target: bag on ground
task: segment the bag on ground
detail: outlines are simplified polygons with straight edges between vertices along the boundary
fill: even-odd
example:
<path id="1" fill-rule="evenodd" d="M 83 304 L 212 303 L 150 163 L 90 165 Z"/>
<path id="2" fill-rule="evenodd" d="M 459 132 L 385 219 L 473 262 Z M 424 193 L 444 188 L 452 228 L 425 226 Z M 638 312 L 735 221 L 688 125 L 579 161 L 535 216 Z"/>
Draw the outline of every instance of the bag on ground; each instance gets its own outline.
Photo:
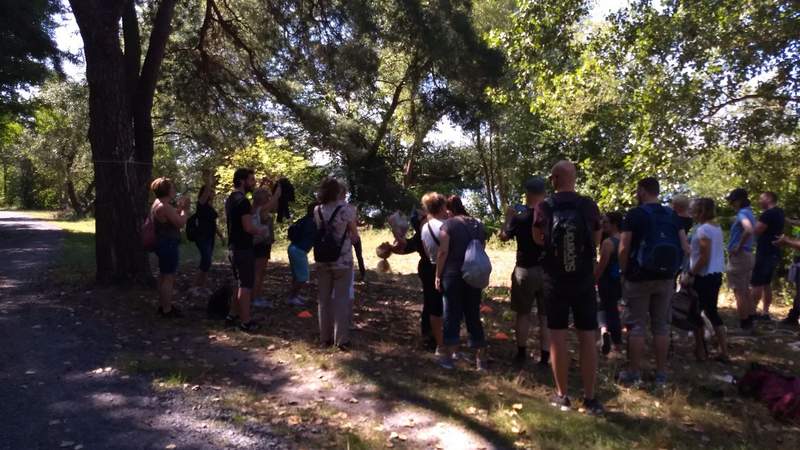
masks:
<path id="1" fill-rule="evenodd" d="M 688 331 L 695 331 L 702 323 L 698 322 L 699 314 L 699 303 L 695 291 L 690 288 L 681 287 L 681 289 L 673 295 L 671 303 L 672 309 L 672 325 L 680 329 Z"/>
<path id="2" fill-rule="evenodd" d="M 230 306 L 234 292 L 230 285 L 226 284 L 216 289 L 209 298 L 207 306 L 207 314 L 209 318 L 216 319 L 224 319 L 229 312 Z"/>
<path id="3" fill-rule="evenodd" d="M 492 270 L 491 262 L 485 251 L 483 243 L 479 238 L 478 234 L 478 221 L 473 221 L 466 224 L 470 229 L 472 238 L 467 247 L 464 258 L 461 270 L 464 281 L 473 288 L 482 289 L 488 287 Z"/>
<path id="4" fill-rule="evenodd" d="M 739 391 L 741 395 L 759 400 L 765 403 L 775 418 L 781 420 L 791 422 L 795 424 L 800 424 L 800 377 L 783 375 L 774 370 L 754 363 L 738 383 Z"/>

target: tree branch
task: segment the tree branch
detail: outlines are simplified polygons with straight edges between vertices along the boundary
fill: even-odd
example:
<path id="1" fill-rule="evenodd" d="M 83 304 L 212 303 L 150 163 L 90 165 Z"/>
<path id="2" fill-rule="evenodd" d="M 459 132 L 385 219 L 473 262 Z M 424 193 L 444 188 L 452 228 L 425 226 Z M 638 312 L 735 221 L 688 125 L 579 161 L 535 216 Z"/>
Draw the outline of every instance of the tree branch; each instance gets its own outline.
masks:
<path id="1" fill-rule="evenodd" d="M 723 102 L 714 106 L 709 109 L 709 112 L 702 116 L 701 119 L 711 118 L 721 110 L 728 106 L 747 100 L 757 99 L 787 102 L 800 102 L 800 97 L 784 96 L 778 96 L 759 94 L 748 94 L 740 97 L 736 97 Z"/>
<path id="2" fill-rule="evenodd" d="M 124 44 L 124 53 L 126 72 L 128 75 L 128 91 L 131 95 L 135 95 L 141 68 L 141 48 L 139 27 L 137 14 L 135 8 L 135 0 L 127 0 L 122 15 L 122 20 Z"/>

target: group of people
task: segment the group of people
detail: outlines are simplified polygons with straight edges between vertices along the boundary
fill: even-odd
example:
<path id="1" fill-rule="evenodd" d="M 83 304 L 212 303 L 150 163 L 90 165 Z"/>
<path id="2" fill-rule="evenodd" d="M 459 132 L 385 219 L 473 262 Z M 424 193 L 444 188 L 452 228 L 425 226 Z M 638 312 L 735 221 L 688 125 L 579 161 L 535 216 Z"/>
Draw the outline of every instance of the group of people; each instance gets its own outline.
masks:
<path id="1" fill-rule="evenodd" d="M 627 351 L 628 366 L 617 377 L 621 384 L 641 383 L 648 324 L 652 335 L 656 385 L 666 384 L 672 303 L 676 288 L 691 291 L 696 300 L 696 356 L 700 361 L 708 358 L 701 314 L 712 324 L 718 345 L 717 360 L 729 362 L 725 327 L 716 307 L 724 273 L 736 298 L 741 328 L 751 330 L 755 321 L 768 318 L 772 295 L 770 286 L 781 257 L 781 245 L 800 249 L 800 242 L 783 236 L 784 215 L 773 192 L 759 195 L 760 216 L 756 221 L 745 189 L 734 189 L 726 199 L 737 212 L 727 246 L 716 218 L 716 204 L 711 198 L 690 199 L 676 195 L 670 208 L 662 204 L 659 180 L 647 177 L 637 183 L 638 206 L 624 213 L 601 213 L 595 201 L 576 192 L 576 166 L 562 160 L 555 165 L 547 181 L 536 176 L 525 183 L 525 204 L 509 207 L 498 238 L 517 241 L 516 264 L 511 276 L 510 305 L 515 315 L 516 365 L 521 368 L 529 358 L 529 334 L 535 318 L 539 326 L 539 366 L 551 366 L 556 384 L 552 404 L 565 410 L 572 407 L 567 388 L 570 359 L 566 334 L 571 322 L 577 333 L 584 408 L 589 414 L 601 414 L 604 408 L 595 395 L 599 333 L 603 353 Z M 459 357 L 460 331 L 464 322 L 478 370 L 487 370 L 486 337 L 481 320 L 482 290 L 465 281 L 462 269 L 470 243 L 486 244 L 487 232 L 481 221 L 469 215 L 459 196 L 427 192 L 421 199 L 422 210 L 411 217 L 414 237 L 397 236 L 396 243 L 380 245 L 394 254 L 419 253 L 418 273 L 423 289 L 422 331 L 441 368 L 452 369 Z M 363 272 L 356 208 L 347 203 L 347 187 L 334 178 L 324 178 L 319 187 L 316 200 L 289 229 L 289 257 L 292 279 L 290 302 L 302 304 L 301 292 L 310 277 L 308 253 L 315 252 L 320 340 L 321 345 L 349 349 L 354 292 L 354 247 Z M 233 178 L 234 190 L 225 201 L 230 257 L 239 284 L 226 321 L 247 332 L 257 329 L 250 312 L 251 298 L 258 296 L 274 236 L 271 216 L 281 195 L 280 186 L 257 188 L 253 170 L 237 169 Z M 179 314 L 170 298 L 176 268 L 179 231 L 187 221 L 188 199 L 179 199 L 173 208 L 174 184 L 162 177 L 151 185 L 156 197 L 151 210 L 158 236 L 160 314 L 170 318 Z M 198 283 L 204 285 L 217 228 L 210 225 L 196 243 L 202 255 Z M 197 214 L 216 224 L 216 212 L 209 208 L 214 192 L 205 187 L 199 196 Z M 797 326 L 800 304 L 797 300 L 785 323 Z M 763 297 L 763 315 L 756 308 Z M 627 331 L 627 345 L 623 347 L 623 330 Z"/>

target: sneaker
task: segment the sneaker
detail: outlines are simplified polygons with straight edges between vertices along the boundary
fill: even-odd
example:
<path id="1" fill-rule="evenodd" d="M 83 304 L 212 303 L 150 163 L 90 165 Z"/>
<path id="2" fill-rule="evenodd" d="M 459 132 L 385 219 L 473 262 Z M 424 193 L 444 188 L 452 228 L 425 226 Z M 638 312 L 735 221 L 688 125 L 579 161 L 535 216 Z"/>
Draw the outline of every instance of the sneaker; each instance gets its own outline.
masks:
<path id="1" fill-rule="evenodd" d="M 562 395 L 555 394 L 551 397 L 550 402 L 551 406 L 555 407 L 563 411 L 569 411 L 571 408 L 571 401 L 567 395 Z"/>
<path id="2" fill-rule="evenodd" d="M 603 355 L 607 355 L 610 353 L 611 349 L 611 337 L 610 333 L 606 332 L 605 331 L 602 335 L 602 342 L 601 351 Z"/>
<path id="3" fill-rule="evenodd" d="M 183 315 L 177 307 L 173 306 L 172 307 L 169 312 L 164 313 L 163 308 L 159 306 L 158 310 L 158 314 L 162 317 L 171 319 L 176 318 L 181 318 L 184 316 Z"/>
<path id="4" fill-rule="evenodd" d="M 656 386 L 657 387 L 665 387 L 667 383 L 668 379 L 667 375 L 664 373 L 657 372 L 655 376 L 655 380 L 654 382 Z"/>
<path id="5" fill-rule="evenodd" d="M 485 359 L 476 359 L 476 370 L 479 372 L 484 372 L 488 370 L 488 361 Z"/>
<path id="6" fill-rule="evenodd" d="M 639 372 L 629 371 L 621 371 L 618 375 L 618 382 L 623 385 L 628 386 L 633 386 L 637 385 L 641 383 L 641 375 Z"/>
<path id="7" fill-rule="evenodd" d="M 270 308 L 274 307 L 272 301 L 260 297 L 253 300 L 253 305 L 254 307 L 265 308 Z"/>
<path id="8" fill-rule="evenodd" d="M 289 299 L 288 299 L 287 303 L 291 306 L 303 306 L 306 304 L 305 303 L 301 298 L 297 297 L 293 297 Z"/>
<path id="9" fill-rule="evenodd" d="M 586 414 L 593 416 L 599 416 L 604 414 L 605 410 L 603 406 L 596 398 L 590 399 L 586 399 L 584 398 L 582 403 L 583 409 Z"/>
<path id="10" fill-rule="evenodd" d="M 438 355 L 438 361 L 439 366 L 447 370 L 454 370 L 455 366 L 452 356 L 446 353 L 442 353 Z"/>
<path id="11" fill-rule="evenodd" d="M 247 333 L 252 333 L 256 332 L 259 328 L 259 325 L 255 323 L 255 322 L 251 320 L 250 322 L 244 323 L 240 323 L 238 327 L 240 331 Z"/>

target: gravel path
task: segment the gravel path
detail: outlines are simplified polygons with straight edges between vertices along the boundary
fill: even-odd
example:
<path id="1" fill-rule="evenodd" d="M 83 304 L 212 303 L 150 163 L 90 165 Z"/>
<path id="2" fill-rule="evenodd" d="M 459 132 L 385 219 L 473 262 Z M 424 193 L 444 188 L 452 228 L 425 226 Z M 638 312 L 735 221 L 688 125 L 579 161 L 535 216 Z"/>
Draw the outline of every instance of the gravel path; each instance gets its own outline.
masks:
<path id="1" fill-rule="evenodd" d="M 254 427 L 243 430 L 224 420 L 224 413 L 217 409 L 202 395 L 171 390 L 155 390 L 147 377 L 121 374 L 109 364 L 120 347 L 114 322 L 87 305 L 64 300 L 64 294 L 41 283 L 47 265 L 57 257 L 63 233 L 47 221 L 34 219 L 15 212 L 0 211 L 0 418 L 0 449 L 153 449 L 176 448 L 207 449 L 230 448 L 284 448 L 285 444 L 263 427 Z"/>

